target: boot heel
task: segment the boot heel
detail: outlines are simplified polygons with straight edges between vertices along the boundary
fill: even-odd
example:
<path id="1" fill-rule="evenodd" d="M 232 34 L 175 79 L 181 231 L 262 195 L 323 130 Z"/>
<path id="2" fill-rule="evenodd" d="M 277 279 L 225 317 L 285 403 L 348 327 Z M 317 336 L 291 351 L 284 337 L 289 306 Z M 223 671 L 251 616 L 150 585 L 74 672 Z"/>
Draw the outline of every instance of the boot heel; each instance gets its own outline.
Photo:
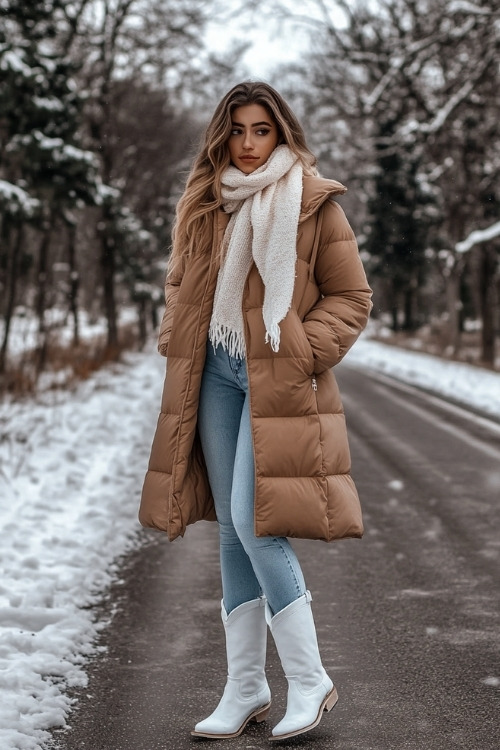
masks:
<path id="1" fill-rule="evenodd" d="M 263 710 L 262 710 L 254 716 L 254 721 L 258 723 L 265 721 L 268 717 L 270 712 L 270 705 L 267 705 L 269 706 L 263 708 Z"/>
<path id="2" fill-rule="evenodd" d="M 324 707 L 324 711 L 329 712 L 336 704 L 338 700 L 338 695 L 337 691 L 334 686 L 332 690 L 328 695 Z"/>

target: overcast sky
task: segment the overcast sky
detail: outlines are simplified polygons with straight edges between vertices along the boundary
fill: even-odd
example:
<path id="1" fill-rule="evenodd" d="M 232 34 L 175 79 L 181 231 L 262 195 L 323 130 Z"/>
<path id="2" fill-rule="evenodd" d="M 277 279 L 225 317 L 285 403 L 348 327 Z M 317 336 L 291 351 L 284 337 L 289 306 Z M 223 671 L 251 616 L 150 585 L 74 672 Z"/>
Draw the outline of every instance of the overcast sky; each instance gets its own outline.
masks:
<path id="1" fill-rule="evenodd" d="M 270 70 L 279 64 L 295 61 L 300 55 L 301 51 L 305 48 L 307 39 L 296 30 L 288 29 L 286 34 L 279 35 L 270 27 L 260 29 L 258 33 L 252 33 L 251 38 L 252 45 L 243 58 L 243 62 L 248 69 L 251 78 L 266 78 Z M 241 32 L 241 25 L 234 20 L 222 27 L 218 24 L 213 24 L 209 26 L 206 37 L 207 45 L 215 50 L 221 51 L 228 47 L 233 40 L 243 41 L 248 40 L 247 36 Z"/>
<path id="2" fill-rule="evenodd" d="M 284 22 L 254 10 L 252 13 L 235 13 L 232 18 L 223 22 L 216 21 L 208 26 L 206 37 L 208 46 L 219 51 L 226 49 L 234 40 L 251 42 L 251 47 L 244 57 L 243 62 L 248 67 L 250 78 L 266 78 L 269 71 L 281 63 L 291 62 L 300 58 L 307 49 L 310 39 L 303 26 L 290 22 Z M 299 13 L 303 16 L 318 17 L 318 11 L 315 0 L 286 0 L 291 12 Z M 238 0 L 227 0 L 225 7 L 238 4 Z"/>

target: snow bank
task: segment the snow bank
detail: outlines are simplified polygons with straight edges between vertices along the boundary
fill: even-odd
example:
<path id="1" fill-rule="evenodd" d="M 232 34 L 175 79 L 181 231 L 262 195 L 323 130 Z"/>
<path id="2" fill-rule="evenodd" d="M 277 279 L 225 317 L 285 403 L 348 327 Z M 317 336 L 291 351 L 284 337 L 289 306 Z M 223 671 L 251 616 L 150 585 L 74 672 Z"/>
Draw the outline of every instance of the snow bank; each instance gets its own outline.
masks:
<path id="1" fill-rule="evenodd" d="M 72 393 L 48 393 L 42 401 L 0 404 L 0 571 L 0 749 L 5 750 L 36 750 L 49 738 L 48 729 L 64 725 L 71 704 L 65 688 L 86 685 L 85 659 L 96 650 L 92 643 L 103 624 L 95 623 L 91 607 L 112 579 L 117 557 L 138 540 L 137 513 L 140 489 L 159 406 L 164 360 L 155 354 L 128 355 L 126 363 L 100 372 Z"/>
<path id="2" fill-rule="evenodd" d="M 362 337 L 348 354 L 345 361 L 349 365 L 376 370 L 450 399 L 467 407 L 476 409 L 494 417 L 500 417 L 500 373 L 487 371 L 467 364 L 444 360 L 431 355 L 407 351 Z"/>

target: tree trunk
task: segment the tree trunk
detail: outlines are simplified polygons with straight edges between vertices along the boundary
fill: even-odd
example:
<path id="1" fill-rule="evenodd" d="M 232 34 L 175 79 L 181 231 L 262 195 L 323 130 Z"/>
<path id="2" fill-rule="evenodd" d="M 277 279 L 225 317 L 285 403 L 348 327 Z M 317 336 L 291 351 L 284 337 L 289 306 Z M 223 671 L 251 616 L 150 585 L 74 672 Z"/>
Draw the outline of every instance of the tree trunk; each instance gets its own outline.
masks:
<path id="1" fill-rule="evenodd" d="M 36 355 L 36 368 L 38 373 L 42 372 L 45 366 L 47 357 L 47 349 L 48 341 L 46 319 L 46 310 L 48 279 L 48 260 L 51 236 L 53 224 L 53 217 L 51 213 L 43 224 L 42 237 L 39 250 L 39 256 L 37 280 L 37 296 L 35 309 L 38 320 L 38 338 L 39 342 Z"/>
<path id="2" fill-rule="evenodd" d="M 6 293 L 6 301 L 4 313 L 4 327 L 2 343 L 0 351 L 0 373 L 4 373 L 6 368 L 8 344 L 12 318 L 15 306 L 20 257 L 23 238 L 23 225 L 19 225 L 16 229 L 12 224 L 6 233 L 8 253 L 7 264 Z"/>
<path id="3" fill-rule="evenodd" d="M 101 234 L 101 265 L 103 285 L 104 304 L 104 308 L 107 321 L 107 344 L 109 349 L 116 349 L 118 346 L 118 330 L 115 291 L 115 270 L 116 264 L 114 239 L 108 234 L 107 230 L 108 222 L 105 215 L 103 223 L 104 228 Z"/>
<path id="4" fill-rule="evenodd" d="M 68 230 L 68 260 L 70 273 L 68 299 L 70 312 L 73 320 L 73 345 L 78 346 L 80 342 L 80 338 L 78 314 L 78 296 L 80 281 L 78 270 L 76 264 L 76 223 L 68 217 L 65 220 Z"/>
<path id="5" fill-rule="evenodd" d="M 480 270 L 479 275 L 482 328 L 481 341 L 481 361 L 487 365 L 493 367 L 495 363 L 495 273 L 498 262 L 498 255 L 495 248 L 485 243 L 481 248 L 480 253 Z"/>
<path id="6" fill-rule="evenodd" d="M 409 332 L 414 331 L 416 326 L 415 325 L 414 304 L 415 300 L 415 290 L 412 285 L 406 288 L 404 295 L 404 314 L 403 325 L 402 327 L 404 331 Z"/>
<path id="7" fill-rule="evenodd" d="M 461 346 L 461 319 L 462 305 L 460 292 L 461 286 L 461 279 L 463 268 L 463 264 L 456 259 L 452 268 L 447 269 L 448 272 L 445 276 L 445 282 L 447 310 L 448 315 L 446 345 L 454 357 L 459 354 Z"/>
<path id="8" fill-rule="evenodd" d="M 389 308 L 391 313 L 392 323 L 391 327 L 393 332 L 398 332 L 400 329 L 399 315 L 398 296 L 398 292 L 394 280 L 391 280 L 388 291 L 388 296 Z"/>
<path id="9" fill-rule="evenodd" d="M 139 346 L 141 350 L 143 349 L 146 344 L 147 340 L 147 307 L 148 301 L 145 297 L 139 299 L 138 304 L 139 332 Z"/>
<path id="10" fill-rule="evenodd" d="M 158 305 L 154 299 L 151 302 L 150 315 L 151 313 L 151 325 L 154 332 L 159 327 L 159 320 Z"/>

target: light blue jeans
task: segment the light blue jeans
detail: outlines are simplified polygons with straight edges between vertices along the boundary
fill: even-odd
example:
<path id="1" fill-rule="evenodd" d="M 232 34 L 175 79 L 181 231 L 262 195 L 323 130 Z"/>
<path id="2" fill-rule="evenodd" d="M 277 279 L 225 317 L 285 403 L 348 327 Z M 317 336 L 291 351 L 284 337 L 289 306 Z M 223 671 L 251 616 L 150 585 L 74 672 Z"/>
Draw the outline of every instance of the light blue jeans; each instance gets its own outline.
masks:
<path id="1" fill-rule="evenodd" d="M 208 341 L 206 360 L 202 379 L 198 415 L 198 427 L 214 500 L 220 536 L 220 554 L 223 600 L 227 614 L 243 603 L 264 594 L 274 615 L 307 591 L 299 562 L 288 540 L 284 537 L 256 537 L 254 531 L 254 455 L 250 422 L 248 384 L 246 360 L 232 357 L 219 345 L 215 351 Z"/>

